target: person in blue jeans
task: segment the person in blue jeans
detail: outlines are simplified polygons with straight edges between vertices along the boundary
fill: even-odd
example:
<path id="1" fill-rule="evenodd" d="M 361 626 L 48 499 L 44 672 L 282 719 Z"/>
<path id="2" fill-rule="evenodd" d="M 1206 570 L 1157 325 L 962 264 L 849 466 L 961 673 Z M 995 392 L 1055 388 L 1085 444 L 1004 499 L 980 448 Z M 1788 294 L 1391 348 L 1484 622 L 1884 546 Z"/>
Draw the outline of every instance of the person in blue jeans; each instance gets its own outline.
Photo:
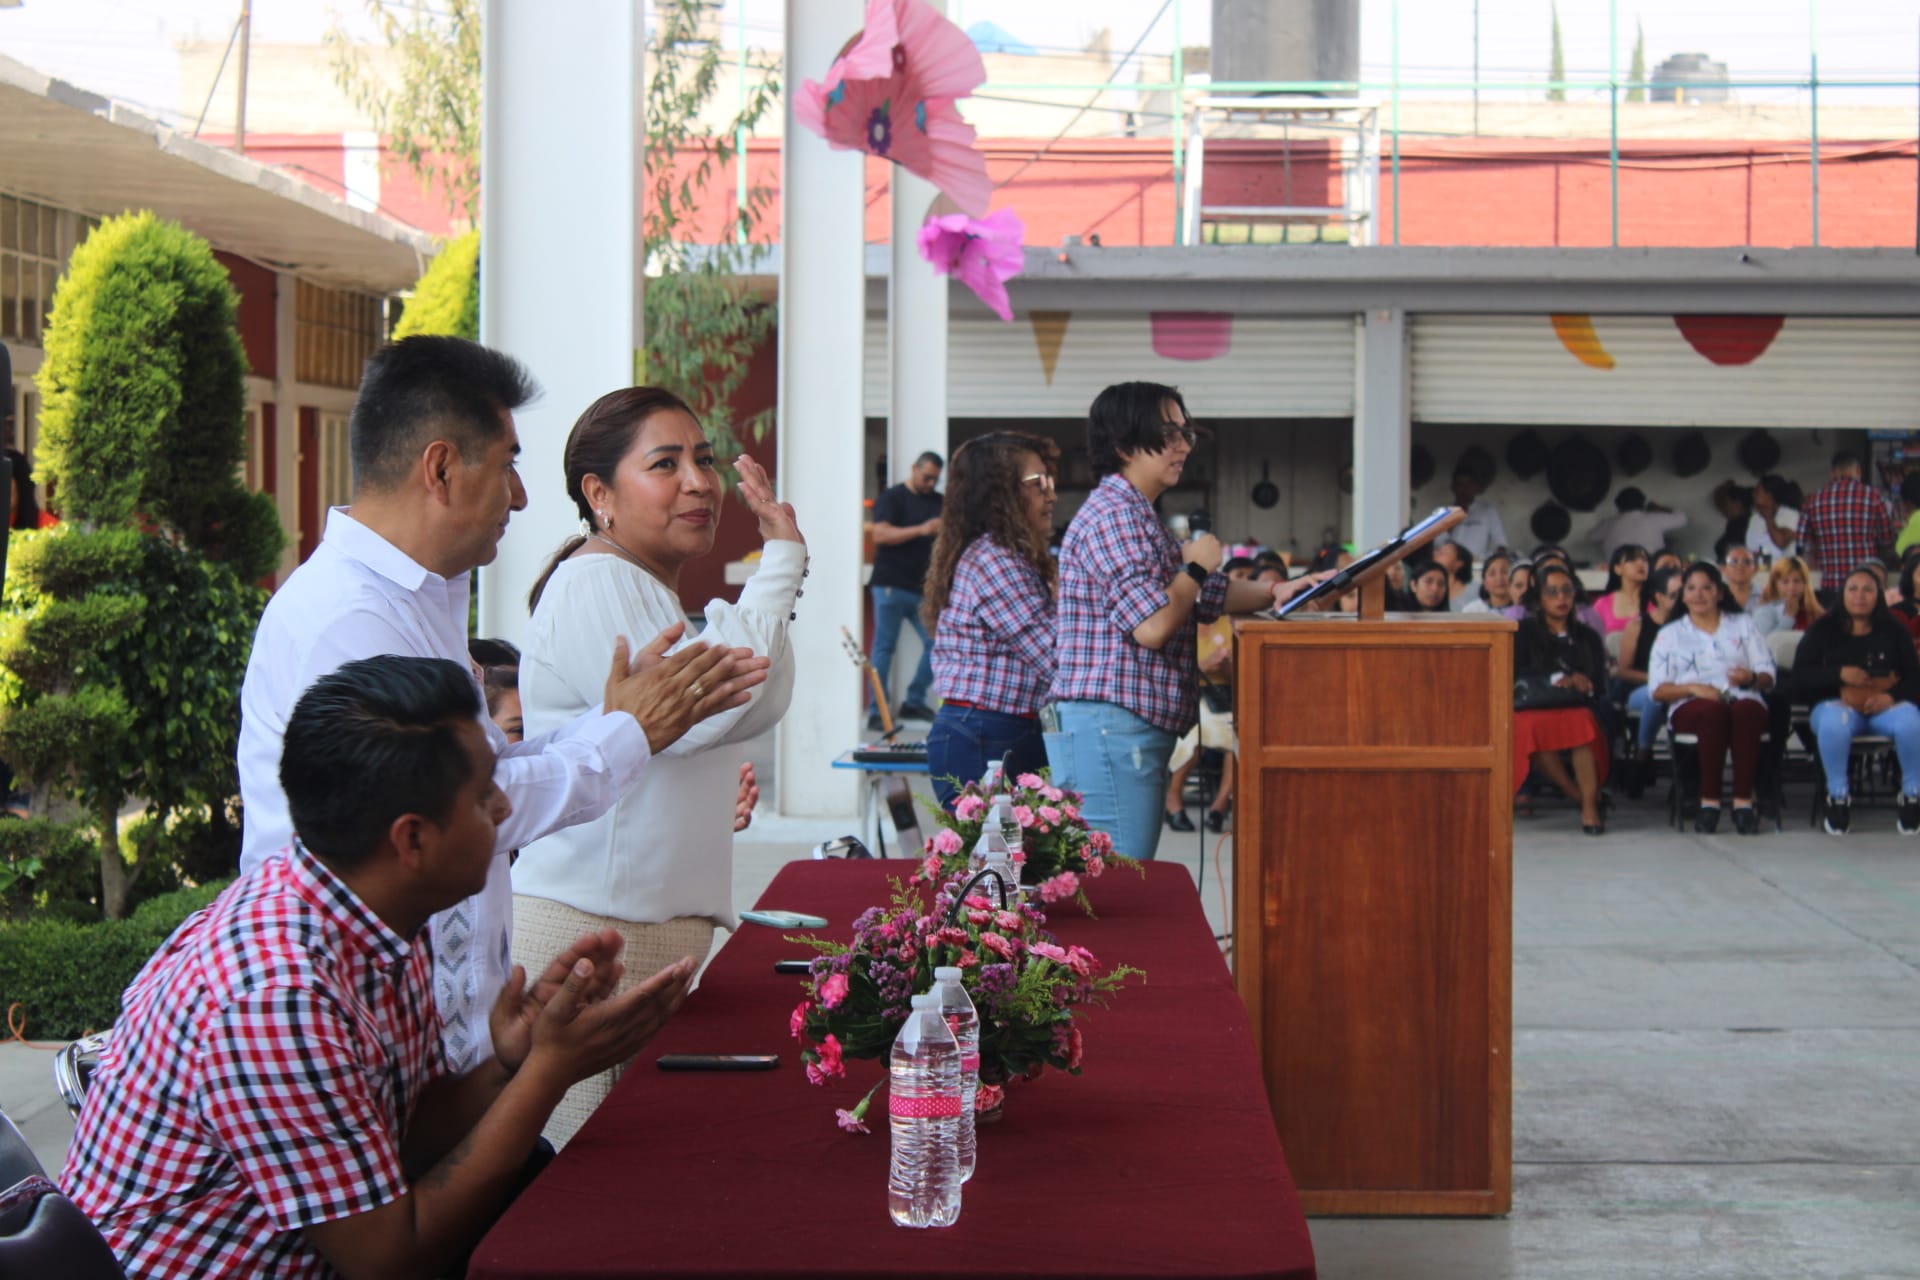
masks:
<path id="1" fill-rule="evenodd" d="M 1793 677 L 1796 699 L 1812 704 L 1811 721 L 1827 786 L 1825 829 L 1836 836 L 1849 831 L 1851 816 L 1848 768 L 1852 739 L 1865 732 L 1892 739 L 1902 774 L 1897 826 L 1902 835 L 1920 834 L 1920 709 L 1913 701 L 1920 693 L 1920 662 L 1911 636 L 1888 609 L 1878 575 L 1864 565 L 1849 572 L 1842 587 L 1840 607 L 1808 626 L 1796 654 Z"/>
<path id="2" fill-rule="evenodd" d="M 932 681 L 931 644 L 921 617 L 924 585 L 944 502 L 936 489 L 944 463 L 938 453 L 925 452 L 916 460 L 906 482 L 885 490 L 874 503 L 872 533 L 875 549 L 870 585 L 874 625 L 871 659 L 884 687 L 891 688 L 892 667 L 901 622 L 910 624 L 922 642 L 922 654 L 903 701 L 897 708 L 898 718 L 933 719 L 927 700 Z M 879 728 L 877 707 L 869 718 L 869 728 Z"/>
<path id="3" fill-rule="evenodd" d="M 951 808 L 960 786 L 979 779 L 991 761 L 1007 760 L 1014 775 L 1035 772 L 1047 764 L 1038 715 L 1053 677 L 1056 567 L 1049 550 L 1059 447 L 1044 438 L 1013 432 L 995 432 L 966 441 L 953 455 L 950 491 L 927 577 L 923 620 L 934 626 L 933 667 L 942 702 L 927 737 L 928 763 L 937 802 Z"/>

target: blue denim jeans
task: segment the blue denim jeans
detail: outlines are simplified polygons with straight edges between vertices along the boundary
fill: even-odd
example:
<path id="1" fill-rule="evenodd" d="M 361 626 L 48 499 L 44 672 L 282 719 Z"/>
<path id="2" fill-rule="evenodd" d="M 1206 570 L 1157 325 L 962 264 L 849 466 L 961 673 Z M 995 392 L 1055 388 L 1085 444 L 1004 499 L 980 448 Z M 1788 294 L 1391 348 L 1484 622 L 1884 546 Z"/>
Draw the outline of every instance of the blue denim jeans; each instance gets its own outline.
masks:
<path id="1" fill-rule="evenodd" d="M 960 785 L 980 779 L 989 763 L 1011 755 L 1014 774 L 1034 772 L 1048 764 L 1041 728 L 1035 719 L 1014 716 L 982 708 L 960 707 L 944 702 L 937 712 L 927 738 L 928 763 L 936 799 L 942 807 L 950 808 Z"/>
<path id="2" fill-rule="evenodd" d="M 1081 813 L 1090 828 L 1107 832 L 1121 855 L 1144 860 L 1154 859 L 1162 827 L 1169 760 L 1177 738 L 1117 704 L 1089 701 L 1067 701 L 1056 704 L 1061 731 L 1044 735 L 1053 784 L 1082 793 Z"/>
<path id="3" fill-rule="evenodd" d="M 1906 796 L 1920 795 L 1920 706 L 1900 701 L 1885 711 L 1871 717 L 1851 708 L 1837 698 L 1815 705 L 1809 717 L 1826 777 L 1829 797 L 1845 800 L 1849 793 L 1848 770 L 1849 748 L 1854 737 L 1864 732 L 1892 738 L 1902 773 L 1902 793 Z"/>
<path id="4" fill-rule="evenodd" d="M 1637 730 L 1638 746 L 1642 752 L 1651 752 L 1658 734 L 1666 719 L 1666 706 L 1652 699 L 1652 683 L 1636 686 L 1629 694 L 1626 700 L 1626 707 L 1629 712 L 1640 712 Z"/>
<path id="5" fill-rule="evenodd" d="M 872 664 L 881 677 L 882 685 L 891 690 L 892 665 L 901 621 L 907 621 L 922 641 L 922 655 L 902 703 L 926 704 L 932 680 L 930 639 L 920 616 L 922 594 L 895 587 L 870 586 L 874 617 Z"/>

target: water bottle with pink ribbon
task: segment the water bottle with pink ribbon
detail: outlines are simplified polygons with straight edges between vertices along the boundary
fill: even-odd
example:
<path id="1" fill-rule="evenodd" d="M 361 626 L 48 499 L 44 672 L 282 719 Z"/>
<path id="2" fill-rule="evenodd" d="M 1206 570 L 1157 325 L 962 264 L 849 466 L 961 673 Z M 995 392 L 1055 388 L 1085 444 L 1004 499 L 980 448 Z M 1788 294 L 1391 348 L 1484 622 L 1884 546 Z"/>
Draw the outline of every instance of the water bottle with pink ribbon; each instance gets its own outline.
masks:
<path id="1" fill-rule="evenodd" d="M 940 993 L 932 991 L 912 996 L 911 1009 L 890 1053 L 888 1100 L 892 1148 L 888 1187 L 888 1209 L 895 1224 L 913 1227 L 948 1226 L 958 1219 L 961 1201 L 959 1145 L 962 1105 L 960 1045 L 942 1015 Z"/>
<path id="2" fill-rule="evenodd" d="M 977 1011 L 962 982 L 962 969 L 952 966 L 935 967 L 936 992 L 940 995 L 942 1016 L 960 1047 L 961 1095 L 961 1113 L 958 1140 L 958 1157 L 961 1182 L 965 1182 L 973 1176 L 976 1166 L 975 1100 L 979 1084 L 980 1022 Z"/>

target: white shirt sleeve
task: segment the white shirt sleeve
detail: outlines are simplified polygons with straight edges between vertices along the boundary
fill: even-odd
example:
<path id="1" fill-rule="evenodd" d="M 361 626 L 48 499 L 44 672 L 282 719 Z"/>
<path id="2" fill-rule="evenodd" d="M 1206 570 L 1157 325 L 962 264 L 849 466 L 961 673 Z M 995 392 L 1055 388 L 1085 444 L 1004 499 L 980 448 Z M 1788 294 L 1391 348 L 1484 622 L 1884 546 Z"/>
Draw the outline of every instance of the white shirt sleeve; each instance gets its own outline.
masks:
<path id="1" fill-rule="evenodd" d="M 559 828 L 591 820 L 601 815 L 630 785 L 650 758 L 648 739 L 636 720 L 625 712 L 604 713 L 596 706 L 560 729 L 537 738 L 506 746 L 496 764 L 495 777 L 512 804 L 511 816 L 497 828 L 496 849 L 502 852 L 523 847 Z"/>
<path id="2" fill-rule="evenodd" d="M 790 702 L 793 680 L 793 658 L 787 634 L 808 560 L 804 544 L 788 541 L 766 543 L 759 566 L 734 605 L 715 598 L 706 606 L 706 627 L 697 638 L 706 643 L 746 649 L 772 660 L 766 681 L 751 691 L 749 703 L 698 722 L 667 750 L 667 754 L 688 755 L 715 745 L 747 741 L 773 727 L 784 715 Z"/>

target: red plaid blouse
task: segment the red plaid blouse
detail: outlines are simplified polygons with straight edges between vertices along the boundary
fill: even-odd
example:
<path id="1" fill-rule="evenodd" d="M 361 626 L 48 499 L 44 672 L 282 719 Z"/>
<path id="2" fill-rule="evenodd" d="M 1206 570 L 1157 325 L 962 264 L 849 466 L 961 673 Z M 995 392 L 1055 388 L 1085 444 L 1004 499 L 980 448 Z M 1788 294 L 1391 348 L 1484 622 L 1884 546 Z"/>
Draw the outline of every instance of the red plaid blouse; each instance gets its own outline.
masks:
<path id="1" fill-rule="evenodd" d="M 333 1271 L 302 1236 L 300 1228 L 374 1210 L 408 1191 L 399 1156 L 400 1140 L 423 1086 L 446 1069 L 432 995 L 430 950 L 424 930 L 411 941 L 397 935 L 299 843 L 241 879 L 181 926 L 126 990 L 120 1017 L 88 1090 L 63 1178 L 69 1195 L 98 1225 L 130 1276 L 329 1276 Z"/>
<path id="2" fill-rule="evenodd" d="M 956 699 L 1007 715 L 1032 716 L 1044 702 L 1054 671 L 1055 606 L 1041 574 L 1027 560 L 983 535 L 966 547 L 955 567 L 948 602 L 937 620 L 931 659 L 936 691 L 943 699 Z"/>

